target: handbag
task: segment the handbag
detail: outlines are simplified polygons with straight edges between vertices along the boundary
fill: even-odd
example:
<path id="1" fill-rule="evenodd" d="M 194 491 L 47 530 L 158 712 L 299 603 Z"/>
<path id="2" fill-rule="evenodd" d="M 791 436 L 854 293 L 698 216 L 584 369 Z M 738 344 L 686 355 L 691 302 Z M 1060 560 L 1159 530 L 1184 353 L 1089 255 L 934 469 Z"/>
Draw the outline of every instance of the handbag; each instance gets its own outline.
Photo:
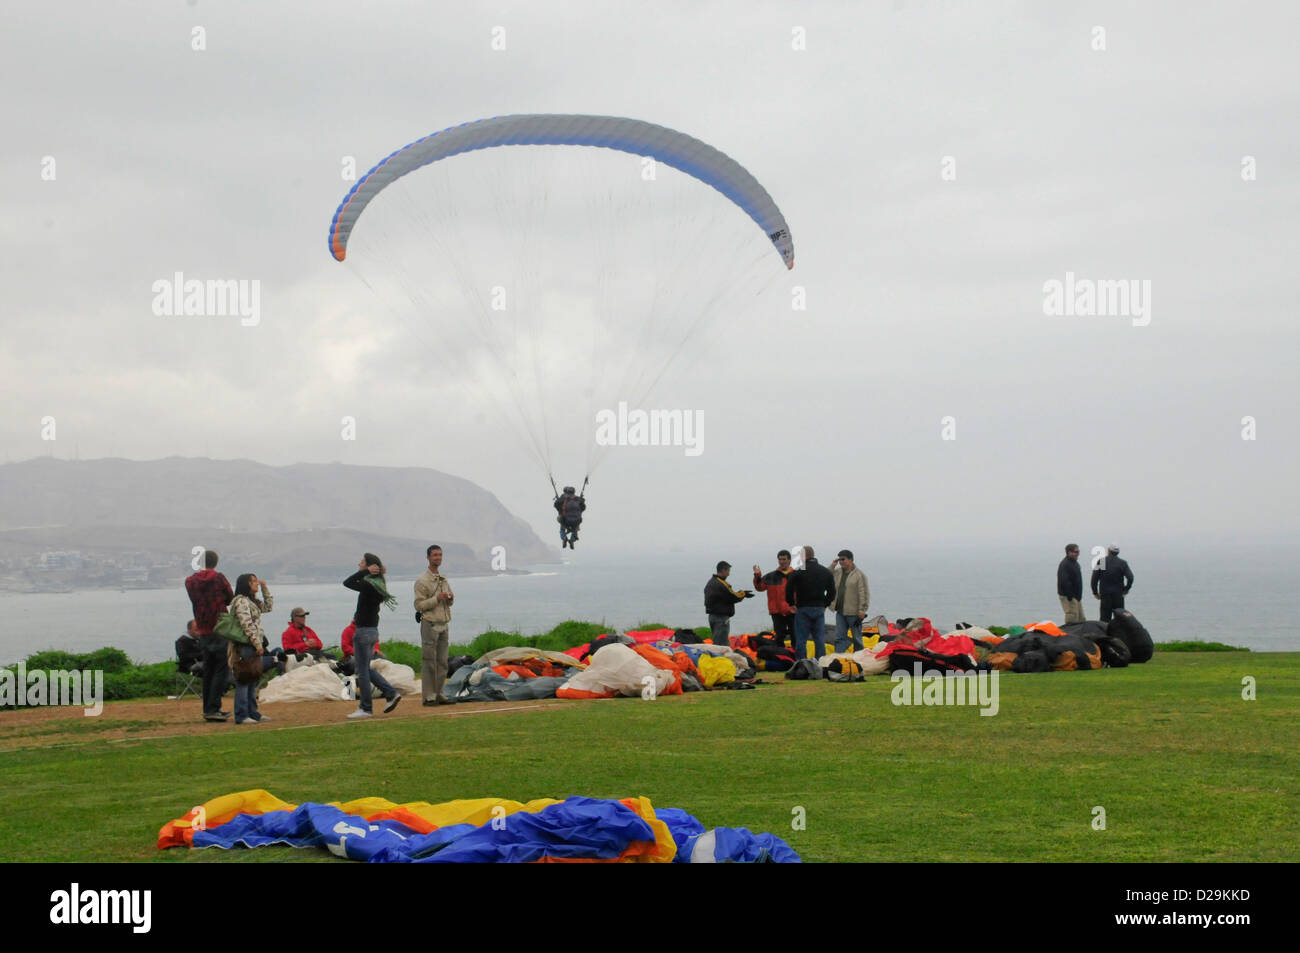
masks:
<path id="1" fill-rule="evenodd" d="M 258 684 L 263 674 L 262 656 L 250 644 L 235 650 L 236 659 L 232 665 L 232 670 L 236 683 L 240 685 Z"/>
<path id="2" fill-rule="evenodd" d="M 250 646 L 251 642 L 236 617 L 228 611 L 219 615 L 213 628 L 213 634 L 234 643 Z"/>

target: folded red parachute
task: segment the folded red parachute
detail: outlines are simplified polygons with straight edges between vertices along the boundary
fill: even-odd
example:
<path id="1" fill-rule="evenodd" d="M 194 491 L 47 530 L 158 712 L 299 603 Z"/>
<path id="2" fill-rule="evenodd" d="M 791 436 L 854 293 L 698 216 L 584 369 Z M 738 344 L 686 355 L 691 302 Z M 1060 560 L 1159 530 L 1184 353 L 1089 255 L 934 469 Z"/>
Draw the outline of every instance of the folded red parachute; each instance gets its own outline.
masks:
<path id="1" fill-rule="evenodd" d="M 709 832 L 692 816 L 674 808 L 657 811 L 646 797 L 605 800 L 578 797 L 522 803 L 501 799 L 460 800 L 438 804 L 415 802 L 400 805 L 380 798 L 365 798 L 341 804 L 288 804 L 261 789 L 215 798 L 162 827 L 158 840 L 159 849 L 175 846 L 234 848 L 281 844 L 297 847 L 322 847 L 343 858 L 373 862 L 637 862 L 763 861 L 798 862 L 799 858 L 785 842 L 769 834 L 754 834 L 743 828 L 717 828 Z"/>
<path id="2" fill-rule="evenodd" d="M 631 631 L 624 633 L 632 639 L 634 644 L 650 644 L 661 641 L 673 641 L 675 630 L 667 628 L 653 630 Z M 578 660 L 584 660 L 591 642 L 565 650 L 564 653 Z"/>

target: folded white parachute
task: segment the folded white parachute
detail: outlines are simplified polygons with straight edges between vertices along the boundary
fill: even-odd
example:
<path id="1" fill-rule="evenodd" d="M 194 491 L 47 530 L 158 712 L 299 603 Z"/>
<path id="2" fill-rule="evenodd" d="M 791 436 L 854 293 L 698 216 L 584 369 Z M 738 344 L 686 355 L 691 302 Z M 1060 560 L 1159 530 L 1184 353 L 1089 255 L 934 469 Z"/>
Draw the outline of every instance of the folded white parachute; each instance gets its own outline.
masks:
<path id="1" fill-rule="evenodd" d="M 593 655 L 587 668 L 570 679 L 562 688 L 597 693 L 612 692 L 629 697 L 641 695 L 647 684 L 643 681 L 648 675 L 653 681 L 656 695 L 664 693 L 674 682 L 673 673 L 656 667 L 630 648 L 620 643 L 612 643 L 602 647 Z"/>
<path id="2" fill-rule="evenodd" d="M 409 666 L 393 662 L 383 658 L 379 658 L 372 661 L 371 668 L 386 680 L 402 695 L 416 695 L 421 694 L 422 689 L 413 669 Z"/>
<path id="3" fill-rule="evenodd" d="M 346 698 L 344 681 L 327 665 L 298 666 L 285 674 L 272 679 L 259 693 L 259 703 L 329 701 Z"/>
<path id="4" fill-rule="evenodd" d="M 300 664 L 284 674 L 273 679 L 259 691 L 259 702 L 264 703 L 350 700 L 356 696 L 349 691 L 349 680 L 342 679 L 328 664 Z M 384 678 L 402 695 L 418 695 L 422 691 L 411 667 L 395 663 L 385 659 L 374 659 L 371 668 Z"/>

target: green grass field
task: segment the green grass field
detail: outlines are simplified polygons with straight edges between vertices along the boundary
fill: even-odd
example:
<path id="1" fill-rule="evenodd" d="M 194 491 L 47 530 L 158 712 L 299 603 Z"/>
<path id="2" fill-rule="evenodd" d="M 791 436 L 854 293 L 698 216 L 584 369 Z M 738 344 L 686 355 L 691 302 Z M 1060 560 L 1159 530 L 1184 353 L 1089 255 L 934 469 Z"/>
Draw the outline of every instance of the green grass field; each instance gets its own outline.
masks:
<path id="1" fill-rule="evenodd" d="M 1138 667 L 1094 672 L 1001 676 L 999 714 L 982 718 L 976 708 L 895 707 L 885 676 L 857 684 L 787 683 L 772 674 L 757 691 L 554 704 L 511 712 L 392 719 L 278 731 L 267 728 L 119 743 L 92 742 L 4 752 L 0 812 L 0 860 L 205 862 L 331 860 L 324 852 L 269 848 L 252 851 L 158 851 L 153 844 L 162 823 L 217 795 L 260 786 L 289 801 L 348 799 L 368 795 L 435 802 L 460 797 L 649 796 L 656 805 L 686 808 L 708 825 L 742 826 L 783 836 L 807 861 L 1296 861 L 1300 855 L 1300 653 L 1170 653 Z M 1256 679 L 1257 701 L 1242 700 L 1243 677 Z M 806 812 L 806 830 L 791 830 L 795 809 Z M 1105 808 L 1106 830 L 1094 830 L 1095 807 Z"/>

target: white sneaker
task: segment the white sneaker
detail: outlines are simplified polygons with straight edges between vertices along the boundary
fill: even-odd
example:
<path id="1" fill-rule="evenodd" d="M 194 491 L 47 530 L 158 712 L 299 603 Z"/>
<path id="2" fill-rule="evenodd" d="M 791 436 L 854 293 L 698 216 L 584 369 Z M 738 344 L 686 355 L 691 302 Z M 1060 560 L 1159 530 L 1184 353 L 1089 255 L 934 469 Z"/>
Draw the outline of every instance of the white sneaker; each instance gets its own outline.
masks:
<path id="1" fill-rule="evenodd" d="M 350 719 L 367 718 L 372 717 L 372 713 L 359 708 L 358 709 L 346 716 L 346 717 Z"/>

